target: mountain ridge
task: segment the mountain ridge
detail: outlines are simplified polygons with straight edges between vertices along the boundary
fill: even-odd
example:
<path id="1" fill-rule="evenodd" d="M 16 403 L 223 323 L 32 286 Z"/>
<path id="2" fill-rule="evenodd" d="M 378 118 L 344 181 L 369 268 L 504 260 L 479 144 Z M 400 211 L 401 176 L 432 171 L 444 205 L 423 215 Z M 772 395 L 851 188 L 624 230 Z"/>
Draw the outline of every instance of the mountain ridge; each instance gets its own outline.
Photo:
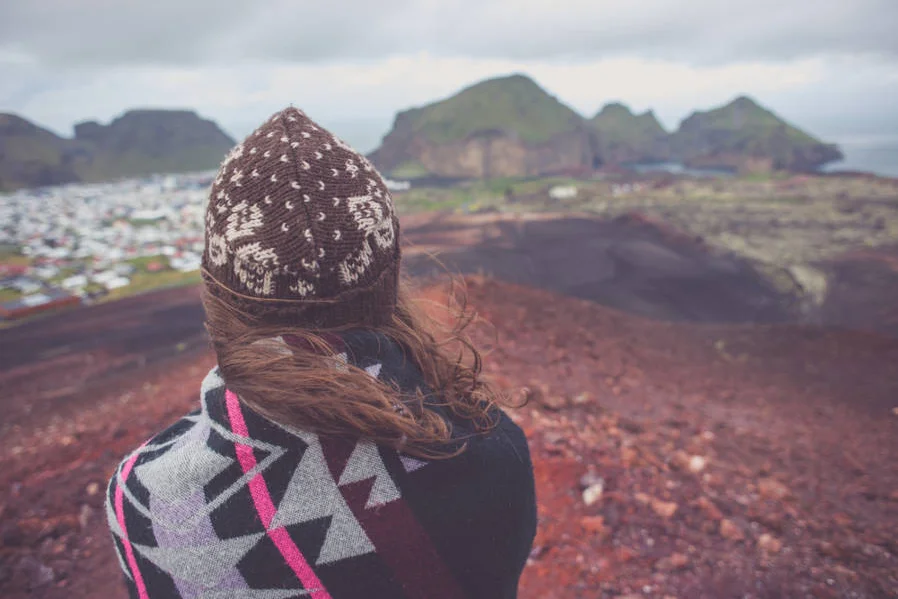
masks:
<path id="1" fill-rule="evenodd" d="M 526 75 L 516 74 L 479 81 L 442 100 L 398 112 L 392 128 L 369 156 L 377 167 L 397 178 L 439 177 L 469 179 L 500 177 L 520 177 L 587 173 L 604 166 L 623 166 L 634 163 L 678 161 L 688 166 L 722 168 L 739 172 L 774 171 L 812 171 L 843 156 L 836 145 L 823 143 L 743 94 L 728 103 L 705 111 L 695 111 L 673 132 L 666 131 L 651 109 L 637 115 L 619 101 L 607 104 L 589 120 L 565 105 Z"/>
<path id="2" fill-rule="evenodd" d="M 637 163 L 677 161 L 692 167 L 722 168 L 740 172 L 771 171 L 812 171 L 843 156 L 836 145 L 824 143 L 743 94 L 713 109 L 693 112 L 671 133 L 663 127 L 651 109 L 637 114 L 620 101 L 607 104 L 591 118 L 585 118 L 526 75 L 516 73 L 475 82 L 447 97 L 428 104 L 399 111 L 379 147 L 369 154 L 375 165 L 387 175 L 404 179 L 431 177 L 450 179 L 480 179 L 558 175 L 587 175 L 599 168 Z M 20 116 L 0 113 L 0 191 L 74 182 L 94 182 L 154 174 L 214 169 L 235 142 L 212 121 L 200 117 L 195 111 L 144 108 L 126 111 L 105 125 L 92 120 L 76 123 L 73 137 L 63 137 Z"/>
<path id="3" fill-rule="evenodd" d="M 96 182 L 161 173 L 188 172 L 215 168 L 235 142 L 211 120 L 203 119 L 193 110 L 136 109 L 125 112 L 105 125 L 92 120 L 76 123 L 73 137 L 63 137 L 20 116 L 9 113 L 0 113 L 0 191 L 77 182 Z"/>
<path id="4" fill-rule="evenodd" d="M 624 103 L 612 102 L 604 106 L 589 122 L 598 135 L 598 149 L 601 161 L 608 164 L 620 164 L 668 160 L 670 155 L 669 134 L 660 123 L 651 109 L 636 115 Z"/>
<path id="5" fill-rule="evenodd" d="M 525 75 L 513 74 L 481 81 L 464 88 L 454 95 L 423 106 L 401 111 L 397 114 L 392 129 L 385 137 L 380 147 L 370 154 L 374 163 L 384 171 L 408 177 L 431 175 L 450 178 L 485 178 L 511 176 L 536 176 L 582 169 L 594 153 L 593 137 L 582 117 Z"/>
<path id="6" fill-rule="evenodd" d="M 682 120 L 678 129 L 670 137 L 672 154 L 688 166 L 728 167 L 737 170 L 790 170 L 803 171 L 812 170 L 828 162 L 842 158 L 842 154 L 834 144 L 826 144 L 786 121 L 748 96 L 740 95 L 727 104 L 705 111 L 696 111 Z"/>

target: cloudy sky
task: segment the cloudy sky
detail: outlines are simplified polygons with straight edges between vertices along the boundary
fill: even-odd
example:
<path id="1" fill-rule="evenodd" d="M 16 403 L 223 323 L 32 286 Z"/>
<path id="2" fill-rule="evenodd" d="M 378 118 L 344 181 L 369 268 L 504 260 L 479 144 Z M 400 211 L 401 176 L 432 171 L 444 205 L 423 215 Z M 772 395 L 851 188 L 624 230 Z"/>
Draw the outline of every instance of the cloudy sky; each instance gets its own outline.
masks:
<path id="1" fill-rule="evenodd" d="M 615 0 L 332 0 L 326 3 L 301 1 L 159 0 L 132 3 L 113 0 L 27 0 L 0 5 L 0 111 L 13 111 L 66 136 L 75 122 L 92 118 L 105 122 L 131 107 L 189 107 L 218 122 L 235 137 L 243 136 L 270 113 L 293 102 L 364 150 L 372 149 L 389 127 L 395 111 L 444 97 L 481 78 L 517 72 L 527 73 L 567 104 L 589 117 L 608 101 L 620 100 L 639 111 L 651 108 L 670 129 L 693 110 L 711 108 L 745 92 L 804 128 L 835 141 L 898 137 L 898 2 L 894 0 Z"/>

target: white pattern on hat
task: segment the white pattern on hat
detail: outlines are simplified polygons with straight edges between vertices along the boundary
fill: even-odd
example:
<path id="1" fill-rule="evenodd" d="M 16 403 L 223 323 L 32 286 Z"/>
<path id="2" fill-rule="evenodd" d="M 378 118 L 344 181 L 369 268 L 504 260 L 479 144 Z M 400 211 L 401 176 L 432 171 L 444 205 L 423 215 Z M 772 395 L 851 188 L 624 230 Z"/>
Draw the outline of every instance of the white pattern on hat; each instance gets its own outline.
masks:
<path id="1" fill-rule="evenodd" d="M 259 228 L 263 226 L 263 213 L 260 207 L 254 204 L 250 206 L 246 201 L 242 201 L 232 207 L 226 219 L 227 225 L 224 236 L 228 242 L 233 242 L 241 238 L 253 236 Z"/>
<path id="2" fill-rule="evenodd" d="M 383 181 L 367 159 L 292 108 L 280 112 L 257 130 L 258 137 L 231 150 L 211 192 L 219 201 L 212 200 L 206 214 L 207 238 L 206 264 L 212 277 L 247 301 L 275 297 L 288 300 L 317 296 L 326 298 L 362 284 L 372 289 L 378 274 L 386 268 L 396 268 L 396 238 L 394 209 Z M 297 206 L 298 196 L 307 206 Z M 367 176 L 359 178 L 363 166 Z"/>

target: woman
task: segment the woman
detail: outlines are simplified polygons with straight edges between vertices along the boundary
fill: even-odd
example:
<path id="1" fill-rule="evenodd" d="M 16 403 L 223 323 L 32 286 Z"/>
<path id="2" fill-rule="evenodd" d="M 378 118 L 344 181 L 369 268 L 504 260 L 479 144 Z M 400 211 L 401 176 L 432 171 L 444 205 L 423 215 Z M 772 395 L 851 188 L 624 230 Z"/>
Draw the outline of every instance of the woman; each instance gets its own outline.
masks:
<path id="1" fill-rule="evenodd" d="M 201 383 L 201 406 L 127 456 L 110 481 L 107 498 L 109 523 L 132 598 L 168 597 L 273 599 L 302 597 L 421 599 L 514 597 L 534 537 L 536 521 L 532 468 L 524 435 L 496 405 L 496 396 L 480 378 L 478 353 L 467 345 L 473 360 L 461 360 L 426 329 L 399 283 L 399 224 L 385 182 L 367 160 L 293 107 L 274 115 L 227 155 L 213 184 L 206 214 L 206 243 L 203 262 L 205 322 L 219 363 Z"/>

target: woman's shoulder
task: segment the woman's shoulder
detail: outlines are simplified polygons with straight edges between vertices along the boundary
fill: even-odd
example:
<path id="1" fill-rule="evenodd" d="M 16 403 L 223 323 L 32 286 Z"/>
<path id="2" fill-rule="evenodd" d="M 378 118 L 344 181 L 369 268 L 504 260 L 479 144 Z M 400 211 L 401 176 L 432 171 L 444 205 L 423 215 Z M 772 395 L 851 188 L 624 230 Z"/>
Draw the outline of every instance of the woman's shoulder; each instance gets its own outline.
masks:
<path id="1" fill-rule="evenodd" d="M 169 484 L 169 478 L 172 483 L 182 478 L 185 472 L 202 468 L 204 452 L 195 450 L 201 444 L 197 434 L 204 416 L 199 409 L 184 416 L 137 447 L 122 458 L 109 481 L 109 492 L 108 501 L 112 503 L 116 492 L 121 492 L 133 499 L 150 491 L 158 491 Z"/>
<path id="2" fill-rule="evenodd" d="M 438 410 L 450 426 L 451 438 L 449 442 L 436 448 L 442 453 L 450 454 L 457 453 L 454 457 L 433 460 L 434 470 L 457 473 L 461 480 L 472 480 L 479 477 L 491 477 L 501 472 L 516 478 L 527 479 L 532 477 L 532 466 L 528 443 L 525 435 L 521 429 L 503 409 L 494 406 L 487 413 L 488 421 L 474 421 L 464 417 L 455 415 L 447 409 Z"/>
<path id="3" fill-rule="evenodd" d="M 483 445 L 483 450 L 508 454 L 509 458 L 513 455 L 514 459 L 529 471 L 532 467 L 528 443 L 525 435 L 522 430 L 505 411 L 497 407 L 493 412 L 495 426 L 486 432 L 486 441 Z"/>

